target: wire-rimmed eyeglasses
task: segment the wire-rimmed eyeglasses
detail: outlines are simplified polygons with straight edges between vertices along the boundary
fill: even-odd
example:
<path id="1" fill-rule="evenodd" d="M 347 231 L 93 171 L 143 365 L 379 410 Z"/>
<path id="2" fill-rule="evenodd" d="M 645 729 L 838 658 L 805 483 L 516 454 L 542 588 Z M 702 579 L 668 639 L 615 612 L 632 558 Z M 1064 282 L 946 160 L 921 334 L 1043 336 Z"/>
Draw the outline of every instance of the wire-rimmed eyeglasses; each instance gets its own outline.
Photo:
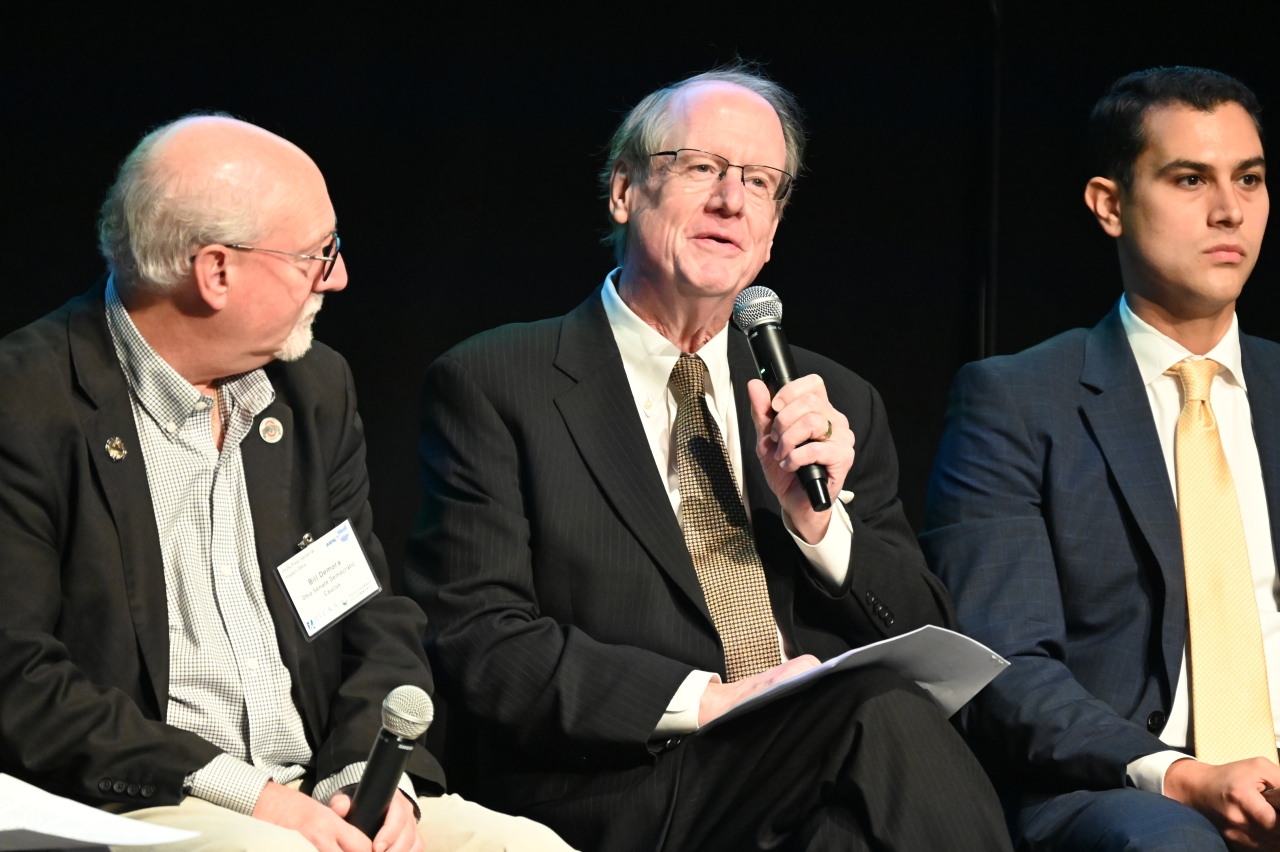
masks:
<path id="1" fill-rule="evenodd" d="M 682 148 L 674 150 L 652 153 L 650 157 L 670 156 L 672 159 L 671 173 L 695 185 L 711 185 L 722 180 L 730 168 L 740 168 L 743 186 L 749 194 L 762 200 L 781 201 L 788 195 L 794 181 L 794 176 L 784 170 L 769 166 L 754 164 L 739 165 L 733 164 L 720 155 L 698 149 Z"/>
<path id="2" fill-rule="evenodd" d="M 333 238 L 321 249 L 321 255 L 302 254 L 241 244 L 224 244 L 226 248 L 245 251 L 256 251 L 279 254 L 302 259 L 321 261 L 325 264 L 321 280 L 326 282 L 336 265 L 340 250 L 340 239 L 336 230 L 329 235 Z M 190 259 L 194 262 L 194 256 Z"/>

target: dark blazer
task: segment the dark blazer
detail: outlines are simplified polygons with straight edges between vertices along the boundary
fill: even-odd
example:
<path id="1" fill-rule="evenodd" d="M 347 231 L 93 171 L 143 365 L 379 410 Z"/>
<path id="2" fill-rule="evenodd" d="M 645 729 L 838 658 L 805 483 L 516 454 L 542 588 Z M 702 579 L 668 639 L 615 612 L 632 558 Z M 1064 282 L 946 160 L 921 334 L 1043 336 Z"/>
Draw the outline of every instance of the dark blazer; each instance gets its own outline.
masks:
<path id="1" fill-rule="evenodd" d="M 405 585 L 430 616 L 429 650 L 447 698 L 479 721 L 481 766 L 490 803 L 516 811 L 551 798 L 596 771 L 652 762 L 649 739 L 676 689 L 694 668 L 725 674 L 722 649 L 664 484 L 654 462 L 598 291 L 564 318 L 498 328 L 462 343 L 432 364 L 426 381 L 421 452 L 425 501 L 410 542 Z M 927 570 L 897 498 L 897 461 L 880 397 L 868 383 L 828 359 L 796 348 L 798 369 L 823 376 L 834 406 L 848 416 L 858 441 L 856 461 L 845 488 L 857 494 L 849 509 L 854 529 L 850 572 L 836 594 L 824 588 L 788 534 L 758 462 L 746 383 L 756 374 L 746 338 L 734 329 L 727 348 L 739 419 L 748 501 L 775 616 L 796 651 L 826 657 L 930 623 L 953 623 L 947 593 Z"/>
<path id="2" fill-rule="evenodd" d="M 184 777 L 218 755 L 219 749 L 197 735 L 164 724 L 169 674 L 168 616 L 162 558 L 146 473 L 126 385 L 106 324 L 102 281 L 87 294 L 0 341 L 0 685 L 0 770 L 81 802 L 141 807 L 178 804 Z M 380 703 L 390 690 L 405 683 L 431 689 L 431 674 L 421 649 L 425 618 L 410 600 L 392 596 L 385 556 L 371 529 L 364 442 L 350 370 L 339 355 L 318 342 L 307 356 L 294 363 L 274 362 L 266 367 L 277 397 L 258 417 L 275 417 L 285 426 L 282 440 L 268 445 L 253 429 L 241 444 L 263 586 L 294 699 L 315 755 L 313 771 L 319 779 L 365 757 L 380 726 Z M 308 644 L 274 569 L 294 553 L 305 532 L 317 537 L 349 517 L 385 591 Z M 430 754 L 418 749 L 409 772 L 442 786 L 444 775 Z M 122 461 L 111 461 L 104 444 L 118 436 L 128 453 Z"/>
<path id="3" fill-rule="evenodd" d="M 953 385 L 943 441 L 936 460 L 921 541 L 927 559 L 955 597 L 962 630 L 1007 657 L 1013 663 L 966 709 L 965 730 L 1011 810 L 1029 815 L 1048 796 L 1068 790 L 1121 788 L 1129 761 L 1167 748 L 1158 738 L 1170 709 L 1186 635 L 1186 603 L 1179 519 L 1150 404 L 1116 307 L 1094 330 L 1073 330 L 1017 355 L 992 358 L 965 366 Z M 1280 539 L 1280 345 L 1241 334 L 1242 357 L 1274 537 Z"/>

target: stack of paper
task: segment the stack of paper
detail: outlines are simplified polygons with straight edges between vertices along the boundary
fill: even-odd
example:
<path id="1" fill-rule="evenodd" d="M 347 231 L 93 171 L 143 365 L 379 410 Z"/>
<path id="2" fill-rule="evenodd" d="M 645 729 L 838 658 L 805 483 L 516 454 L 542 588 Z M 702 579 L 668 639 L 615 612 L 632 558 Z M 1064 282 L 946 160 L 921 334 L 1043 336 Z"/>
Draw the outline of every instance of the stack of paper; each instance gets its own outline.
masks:
<path id="1" fill-rule="evenodd" d="M 851 650 L 827 661 L 820 666 L 761 691 L 700 728 L 702 732 L 811 685 L 819 679 L 835 672 L 863 667 L 876 666 L 892 669 L 906 679 L 914 681 L 932 697 L 946 716 L 950 717 L 1009 665 L 1008 661 L 973 639 L 943 628 L 927 625 L 909 633 Z"/>

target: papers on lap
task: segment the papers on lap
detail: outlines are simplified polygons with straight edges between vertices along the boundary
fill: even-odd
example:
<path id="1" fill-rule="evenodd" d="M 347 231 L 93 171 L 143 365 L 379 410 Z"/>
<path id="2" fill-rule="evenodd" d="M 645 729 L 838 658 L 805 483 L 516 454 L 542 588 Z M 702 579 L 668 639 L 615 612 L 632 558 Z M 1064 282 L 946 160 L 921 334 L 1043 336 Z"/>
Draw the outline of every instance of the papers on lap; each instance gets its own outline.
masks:
<path id="1" fill-rule="evenodd" d="M 196 833 L 149 824 L 118 816 L 50 794 L 8 775 L 0 774 L 0 851 L 83 848 L 87 847 L 155 845 L 196 837 Z"/>
<path id="2" fill-rule="evenodd" d="M 1009 665 L 1008 661 L 973 639 L 943 628 L 927 625 L 909 633 L 851 650 L 827 661 L 817 668 L 776 684 L 744 701 L 699 729 L 699 734 L 782 697 L 807 688 L 820 679 L 835 672 L 874 666 L 888 668 L 915 682 L 931 696 L 946 716 L 950 717 Z"/>

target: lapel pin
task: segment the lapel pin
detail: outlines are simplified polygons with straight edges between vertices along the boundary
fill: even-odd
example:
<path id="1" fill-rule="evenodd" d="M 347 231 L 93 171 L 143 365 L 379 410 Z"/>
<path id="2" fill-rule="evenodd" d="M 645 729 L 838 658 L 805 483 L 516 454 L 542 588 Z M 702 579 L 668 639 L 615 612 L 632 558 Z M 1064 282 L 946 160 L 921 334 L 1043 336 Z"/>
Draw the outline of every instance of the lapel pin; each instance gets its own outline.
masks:
<path id="1" fill-rule="evenodd" d="M 314 539 L 310 533 L 306 533 L 297 544 L 297 546 L 300 550 L 304 550 L 309 546 L 314 543 Z"/>
<path id="2" fill-rule="evenodd" d="M 278 443 L 283 438 L 283 426 L 279 420 L 273 417 L 267 417 L 262 420 L 260 424 L 259 431 L 261 438 L 266 442 L 270 444 Z"/>
<path id="3" fill-rule="evenodd" d="M 106 452 L 113 462 L 118 462 L 124 459 L 127 455 L 127 451 L 120 437 L 113 437 L 108 439 L 105 445 Z"/>

